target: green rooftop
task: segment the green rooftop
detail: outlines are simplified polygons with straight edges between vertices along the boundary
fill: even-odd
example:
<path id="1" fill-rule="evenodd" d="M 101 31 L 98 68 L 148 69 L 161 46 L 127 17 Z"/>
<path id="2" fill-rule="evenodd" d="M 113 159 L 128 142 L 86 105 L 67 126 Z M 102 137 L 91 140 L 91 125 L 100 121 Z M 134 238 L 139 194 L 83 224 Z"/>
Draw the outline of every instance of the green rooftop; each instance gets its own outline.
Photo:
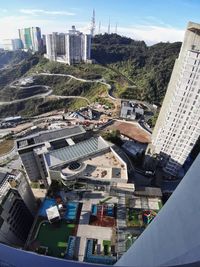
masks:
<path id="1" fill-rule="evenodd" d="M 41 223 L 38 229 L 38 234 L 37 232 L 36 240 L 39 241 L 39 246 L 46 247 L 48 247 L 48 251 L 47 255 L 57 257 L 63 257 L 66 250 L 68 240 L 69 236 L 74 234 L 75 228 L 75 224 L 70 224 L 63 220 L 56 223 L 52 224 L 46 221 Z"/>

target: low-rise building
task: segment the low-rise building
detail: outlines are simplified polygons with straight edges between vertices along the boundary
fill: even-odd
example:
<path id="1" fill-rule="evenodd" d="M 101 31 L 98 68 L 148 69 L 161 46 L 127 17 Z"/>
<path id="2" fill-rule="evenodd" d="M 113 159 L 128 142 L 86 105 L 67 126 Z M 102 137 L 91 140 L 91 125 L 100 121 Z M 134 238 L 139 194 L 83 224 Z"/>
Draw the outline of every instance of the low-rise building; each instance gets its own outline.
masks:
<path id="1" fill-rule="evenodd" d="M 126 164 L 105 140 L 101 137 L 92 137 L 88 138 L 84 129 L 80 126 L 76 126 L 74 127 L 66 128 L 52 131 L 44 132 L 30 136 L 17 140 L 18 151 L 30 181 L 41 181 L 47 187 L 50 185 L 52 180 L 59 180 L 66 186 L 73 186 L 76 182 L 80 181 L 91 188 L 98 186 L 104 190 L 110 192 L 110 186 L 115 185 L 118 183 L 127 183 L 128 177 Z"/>
<path id="2" fill-rule="evenodd" d="M 120 117 L 124 119 L 130 120 L 134 120 L 139 118 L 144 115 L 144 110 L 140 105 L 140 104 L 135 103 L 131 101 L 124 101 L 124 99 L 121 103 L 121 106 Z"/>
<path id="3" fill-rule="evenodd" d="M 133 157 L 137 157 L 142 155 L 144 153 L 147 146 L 147 144 L 142 143 L 132 140 L 127 140 L 122 146 L 122 147 L 126 152 L 128 154 Z"/>
<path id="4" fill-rule="evenodd" d="M 45 184 L 46 188 L 51 183 L 50 178 L 49 180 L 47 169 L 45 165 L 43 154 L 43 150 L 52 149 L 59 147 L 68 146 L 71 139 L 76 140 L 83 137 L 86 133 L 84 129 L 80 126 L 76 126 L 74 127 L 70 127 L 57 130 L 47 131 L 40 132 L 23 138 L 17 140 L 17 146 L 18 152 L 20 156 L 25 170 L 30 181 L 39 181 Z"/>
<path id="5" fill-rule="evenodd" d="M 127 172 L 127 168 L 126 164 L 105 140 L 101 137 L 92 137 L 92 138 L 58 149 L 54 150 L 50 150 L 44 153 L 44 156 L 48 171 L 51 180 L 60 180 L 65 186 L 72 185 L 78 182 L 84 183 L 91 189 L 98 187 L 105 191 L 110 191 L 110 187 L 119 183 L 127 183 L 128 177 Z"/>

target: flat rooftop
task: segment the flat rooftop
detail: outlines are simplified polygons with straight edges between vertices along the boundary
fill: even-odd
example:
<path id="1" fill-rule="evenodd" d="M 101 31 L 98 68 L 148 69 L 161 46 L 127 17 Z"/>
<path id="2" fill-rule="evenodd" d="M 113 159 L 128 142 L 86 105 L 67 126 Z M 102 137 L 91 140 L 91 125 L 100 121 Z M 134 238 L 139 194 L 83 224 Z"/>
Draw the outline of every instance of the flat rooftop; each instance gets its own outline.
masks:
<path id="1" fill-rule="evenodd" d="M 49 167 L 54 167 L 54 166 L 72 162 L 81 159 L 85 159 L 83 158 L 97 153 L 103 150 L 105 150 L 109 148 L 109 146 L 104 140 L 102 137 L 94 137 L 89 139 L 70 146 L 65 147 L 47 152 L 45 156 L 46 161 Z"/>
<path id="2" fill-rule="evenodd" d="M 78 135 L 83 134 L 86 132 L 82 126 L 73 126 L 75 127 L 70 127 L 59 129 L 48 131 L 50 130 L 40 132 L 36 134 L 21 138 L 17 140 L 17 145 L 18 149 L 24 148 L 32 145 L 39 144 L 46 142 L 49 142 L 54 140 L 65 139 Z"/>
<path id="3" fill-rule="evenodd" d="M 112 151 L 108 151 L 108 152 L 101 153 L 90 158 L 84 161 L 84 164 L 88 165 L 85 171 L 85 176 L 97 178 L 102 179 L 110 179 L 114 178 L 125 179 L 127 178 L 127 169 L 125 164 L 116 157 Z"/>
<path id="4" fill-rule="evenodd" d="M 56 218 L 60 218 L 60 214 L 59 213 L 58 208 L 56 205 L 47 209 L 46 210 L 47 217 L 49 221 L 50 221 Z"/>
<path id="5" fill-rule="evenodd" d="M 155 197 L 157 198 L 143 197 L 133 197 L 133 198 L 129 200 L 129 203 L 130 207 L 137 209 L 141 209 L 146 210 L 144 209 L 150 210 L 148 209 L 152 210 L 156 210 L 156 211 L 160 210 L 159 204 L 161 200 L 159 199 L 161 198 Z"/>

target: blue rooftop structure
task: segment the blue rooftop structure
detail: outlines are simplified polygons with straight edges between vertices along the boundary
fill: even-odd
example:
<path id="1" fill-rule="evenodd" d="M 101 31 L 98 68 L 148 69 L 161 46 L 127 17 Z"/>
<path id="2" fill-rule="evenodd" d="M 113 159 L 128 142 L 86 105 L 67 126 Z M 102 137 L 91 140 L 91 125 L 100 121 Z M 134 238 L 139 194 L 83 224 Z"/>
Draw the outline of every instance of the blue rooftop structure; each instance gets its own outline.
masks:
<path id="1" fill-rule="evenodd" d="M 47 198 L 49 199 L 46 198 L 43 202 L 41 207 L 40 208 L 39 212 L 39 216 L 47 217 L 46 210 L 51 207 L 56 205 L 56 201 L 55 199 L 51 199 Z"/>
<path id="2" fill-rule="evenodd" d="M 78 209 L 79 203 L 73 202 L 68 202 L 66 206 L 66 210 L 64 218 L 67 220 L 75 220 L 76 218 Z"/>
<path id="3" fill-rule="evenodd" d="M 74 253 L 75 252 L 76 238 L 75 236 L 69 236 L 68 240 L 68 244 L 66 254 L 66 258 L 69 259 L 73 259 Z"/>

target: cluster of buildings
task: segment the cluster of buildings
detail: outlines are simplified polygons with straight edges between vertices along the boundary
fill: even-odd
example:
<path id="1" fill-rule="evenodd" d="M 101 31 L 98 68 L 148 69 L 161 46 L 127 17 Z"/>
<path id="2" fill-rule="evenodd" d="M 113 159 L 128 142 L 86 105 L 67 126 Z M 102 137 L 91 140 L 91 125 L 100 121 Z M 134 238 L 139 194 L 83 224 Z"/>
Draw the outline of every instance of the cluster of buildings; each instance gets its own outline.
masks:
<path id="1" fill-rule="evenodd" d="M 84 34 L 81 32 L 76 30 L 75 26 L 72 26 L 72 29 L 67 33 L 60 33 L 54 32 L 51 34 L 41 35 L 41 29 L 38 27 L 23 28 L 18 30 L 19 35 L 19 39 L 9 39 L 3 40 L 3 44 L 4 50 L 11 50 L 13 51 L 22 49 L 26 51 L 31 50 L 29 51 L 36 52 L 42 52 L 46 51 L 45 57 L 52 61 L 56 61 L 68 64 L 74 64 L 83 62 L 90 63 L 91 49 L 91 40 L 92 34 Z"/>
<path id="2" fill-rule="evenodd" d="M 121 101 L 121 107 L 120 116 L 122 119 L 133 120 L 140 118 L 144 116 L 144 109 L 141 105 L 131 101 L 123 101 L 125 100 Z"/>
<path id="3" fill-rule="evenodd" d="M 37 52 L 42 51 L 44 43 L 41 35 L 41 29 L 38 27 L 30 27 L 28 28 L 18 29 L 19 38 L 13 39 L 4 39 L 3 42 L 3 46 L 4 50 L 10 50 L 12 51 L 24 49 L 25 51 L 30 50 L 34 52 Z"/>
<path id="4" fill-rule="evenodd" d="M 60 260 L 50 257 L 45 257 L 1 245 L 0 265 L 24 266 L 24 261 L 44 266 L 50 264 L 58 266 L 76 266 L 75 262 L 67 261 L 76 259 L 90 263 L 113 264 L 118 258 L 112 245 L 117 243 L 117 251 L 128 243 L 136 229 L 127 235 L 127 226 L 150 224 L 140 237 L 130 243 L 129 250 L 114 264 L 118 266 L 175 266 L 187 264 L 198 267 L 200 261 L 199 250 L 200 239 L 199 224 L 200 213 L 199 204 L 199 172 L 200 156 L 198 156 L 181 183 L 158 215 L 159 205 L 155 196 L 162 197 L 158 190 L 143 189 L 135 191 L 134 184 L 128 184 L 128 170 L 126 162 L 119 153 L 100 136 L 92 136 L 80 126 L 76 126 L 45 132 L 37 133 L 17 140 L 17 149 L 22 161 L 24 170 L 30 182 L 37 182 L 48 188 L 53 181 L 58 181 L 67 190 L 63 190 L 53 199 L 46 199 L 39 211 L 40 218 L 39 227 L 31 239 L 33 251 L 39 249 L 41 254 L 53 256 L 49 250 L 51 244 L 56 240 L 56 247 L 54 253 L 59 253 Z M 151 156 L 157 156 L 165 172 L 176 177 L 184 164 L 200 135 L 200 117 L 199 113 L 200 97 L 200 25 L 190 22 L 187 29 L 180 53 L 175 65 L 161 111 L 152 136 L 152 143 L 148 145 L 147 154 Z M 14 173 L 4 170 L 0 174 L 0 242 L 11 245 L 22 245 L 26 239 L 35 211 L 35 201 L 31 193 L 29 185 L 22 173 Z M 68 233 L 68 241 L 57 242 L 56 235 L 50 240 L 49 247 L 43 245 L 46 241 L 41 234 L 42 230 L 47 235 L 48 231 L 56 221 L 60 221 L 62 217 L 64 219 L 59 225 L 55 224 L 54 230 L 63 226 Z M 104 199 L 99 198 L 98 191 L 104 194 L 111 194 Z M 66 42 L 67 37 L 61 36 L 62 42 Z M 152 197 L 151 201 L 147 198 L 147 194 Z"/>
<path id="5" fill-rule="evenodd" d="M 65 63 L 70 65 L 82 62 L 88 62 L 90 58 L 91 44 L 91 35 L 89 34 L 84 34 L 79 31 L 76 30 L 75 26 L 72 26 L 72 29 L 67 33 L 59 33 L 55 32 L 51 34 L 47 34 L 46 37 L 46 52 L 45 57 L 49 59 L 49 60 L 61 62 Z"/>

